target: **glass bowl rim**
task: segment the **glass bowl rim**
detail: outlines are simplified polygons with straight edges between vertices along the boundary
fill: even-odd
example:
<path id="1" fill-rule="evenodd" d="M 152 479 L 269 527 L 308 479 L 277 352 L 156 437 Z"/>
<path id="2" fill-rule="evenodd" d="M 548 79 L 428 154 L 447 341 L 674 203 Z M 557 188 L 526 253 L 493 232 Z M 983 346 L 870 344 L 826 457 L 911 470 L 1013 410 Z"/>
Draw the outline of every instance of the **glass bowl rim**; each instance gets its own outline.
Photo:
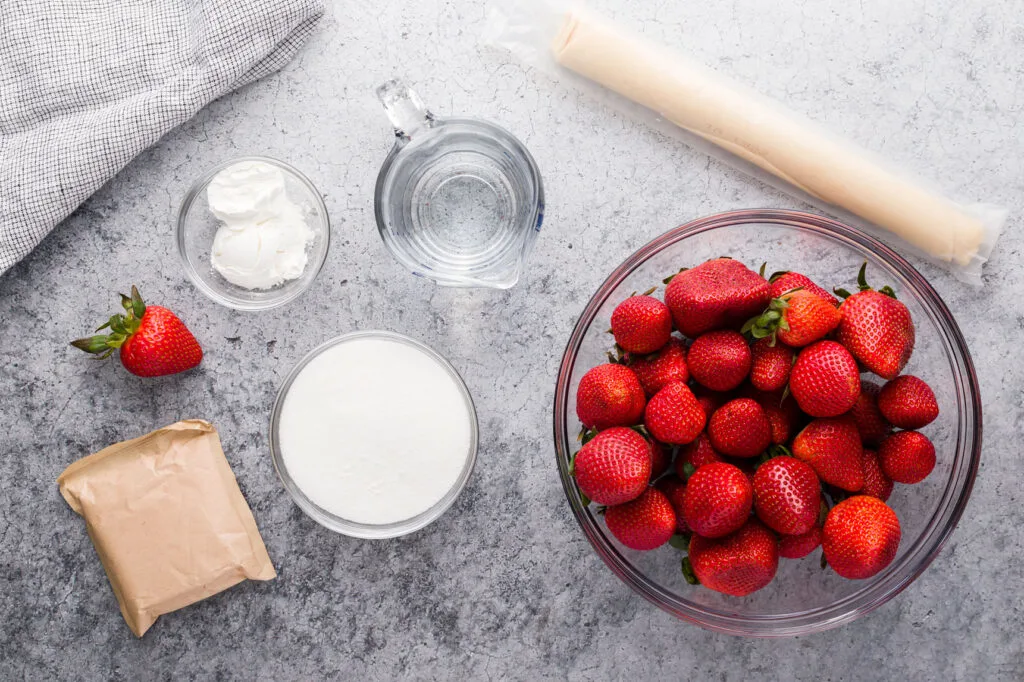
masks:
<path id="1" fill-rule="evenodd" d="M 832 219 L 804 212 L 778 209 L 750 209 L 720 213 L 700 218 L 663 233 L 634 252 L 612 271 L 588 302 L 573 328 L 559 367 L 554 400 L 553 421 L 556 461 L 564 492 L 578 524 L 601 559 L 627 585 L 664 611 L 710 630 L 735 635 L 772 638 L 802 635 L 834 628 L 868 614 L 897 595 L 925 571 L 944 546 L 966 507 L 979 467 L 982 442 L 982 406 L 977 376 L 964 338 L 957 323 L 937 292 L 907 260 L 872 236 Z M 682 600 L 645 577 L 598 529 L 597 521 L 582 502 L 568 468 L 571 445 L 568 408 L 572 376 L 581 342 L 609 296 L 625 279 L 652 256 L 692 235 L 748 223 L 781 225 L 844 244 L 854 250 L 866 250 L 904 280 L 936 326 L 950 366 L 958 408 L 958 432 L 952 468 L 940 501 L 922 532 L 912 543 L 904 556 L 857 591 L 827 605 L 802 612 L 772 615 L 744 615 L 718 608 L 697 606 Z"/>
<path id="2" fill-rule="evenodd" d="M 346 536 L 363 539 L 388 539 L 408 535 L 425 527 L 443 515 L 452 505 L 468 484 L 476 463 L 479 443 L 479 423 L 475 405 L 467 385 L 457 370 L 448 359 L 426 344 L 403 334 L 382 330 L 362 330 L 336 336 L 319 345 L 304 355 L 289 372 L 277 393 L 270 420 L 270 446 L 272 462 L 279 479 L 297 506 L 308 516 L 323 527 Z M 281 411 L 294 380 L 312 360 L 333 347 L 355 340 L 368 338 L 383 339 L 404 344 L 422 352 L 441 366 L 454 380 L 465 401 L 470 414 L 470 444 L 463 468 L 451 489 L 432 507 L 411 518 L 388 524 L 366 524 L 349 521 L 324 509 L 308 498 L 290 476 L 284 463 L 279 440 L 279 431 Z"/>
<path id="3" fill-rule="evenodd" d="M 233 158 L 216 165 L 205 172 L 192 184 L 182 200 L 177 213 L 176 238 L 178 253 L 188 278 L 196 288 L 211 300 L 232 309 L 244 311 L 268 310 L 287 304 L 305 293 L 316 280 L 325 264 L 330 247 L 330 219 L 323 196 L 308 177 L 290 164 L 272 157 L 260 155 L 247 155 Z M 197 271 L 188 257 L 186 245 L 186 226 L 193 204 L 217 174 L 230 166 L 246 161 L 267 163 L 280 169 L 304 186 L 312 198 L 321 218 L 320 222 L 323 244 L 316 262 L 307 264 L 307 268 L 312 268 L 309 278 L 305 283 L 286 294 L 260 301 L 246 301 L 218 291 Z"/>

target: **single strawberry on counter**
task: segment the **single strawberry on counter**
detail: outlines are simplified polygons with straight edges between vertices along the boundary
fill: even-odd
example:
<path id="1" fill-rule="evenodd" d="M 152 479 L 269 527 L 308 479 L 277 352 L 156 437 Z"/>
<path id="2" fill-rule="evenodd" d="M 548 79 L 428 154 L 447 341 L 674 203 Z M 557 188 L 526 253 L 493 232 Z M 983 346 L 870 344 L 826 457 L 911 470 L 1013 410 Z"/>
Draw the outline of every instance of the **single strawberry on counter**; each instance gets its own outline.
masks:
<path id="1" fill-rule="evenodd" d="M 936 454 L 934 446 L 927 437 L 916 431 L 899 431 L 884 439 L 878 449 L 878 456 L 883 472 L 896 483 L 915 484 L 925 479 L 934 469 L 936 462 Z"/>
<path id="2" fill-rule="evenodd" d="M 816 524 L 808 531 L 799 535 L 781 535 L 779 541 L 779 556 L 790 559 L 798 559 L 806 556 L 821 545 L 823 535 L 822 528 Z"/>
<path id="3" fill-rule="evenodd" d="M 785 293 L 797 289 L 802 289 L 812 293 L 833 306 L 838 307 L 840 302 L 833 294 L 815 283 L 808 277 L 800 273 L 783 271 L 774 273 L 769 277 L 770 287 L 770 295 L 773 299 L 781 297 Z"/>
<path id="4" fill-rule="evenodd" d="M 866 380 L 861 380 L 861 392 L 849 414 L 856 424 L 863 443 L 867 446 L 876 447 L 892 430 L 892 426 L 884 417 L 878 407 L 877 399 L 881 389 L 876 383 Z"/>
<path id="5" fill-rule="evenodd" d="M 645 407 L 645 396 L 639 381 L 633 371 L 621 364 L 603 364 L 590 369 L 581 379 L 577 392 L 577 415 L 580 421 L 585 427 L 601 430 L 616 426 L 632 426 L 640 423 Z"/>
<path id="6" fill-rule="evenodd" d="M 756 341 L 751 347 L 752 363 L 749 378 L 752 386 L 761 391 L 771 392 L 781 390 L 785 387 L 789 380 L 791 371 L 796 355 L 794 350 L 783 343 L 774 342 L 769 338 L 763 338 Z"/>
<path id="7" fill-rule="evenodd" d="M 611 330 L 618 345 L 623 349 L 631 353 L 644 354 L 653 353 L 668 343 L 672 330 L 672 319 L 668 306 L 649 294 L 629 297 L 617 306 L 611 315 Z"/>
<path id="8" fill-rule="evenodd" d="M 686 336 L 694 338 L 706 332 L 721 329 L 738 329 L 751 317 L 761 312 L 770 302 L 769 285 L 765 279 L 739 262 L 728 258 L 718 258 L 681 272 L 670 279 L 665 292 L 665 302 L 670 309 L 677 328 Z"/>
<path id="9" fill-rule="evenodd" d="M 751 518 L 737 531 L 725 537 L 717 539 L 706 538 L 696 534 L 691 537 L 688 554 L 694 573 L 704 587 L 729 595 L 740 597 L 748 595 L 768 585 L 774 577 L 778 567 L 779 553 L 778 543 L 773 533 L 757 520 Z"/>
<path id="10" fill-rule="evenodd" d="M 898 428 L 910 430 L 919 429 L 931 423 L 938 417 L 939 407 L 934 393 L 929 385 L 918 377 L 910 375 L 902 375 L 890 381 L 883 386 L 877 398 L 878 409 L 889 422 Z"/>
<path id="11" fill-rule="evenodd" d="M 809 291 L 799 289 L 785 293 L 780 297 L 772 300 L 767 310 L 747 322 L 741 330 L 756 339 L 768 338 L 780 341 L 792 347 L 802 347 L 822 339 L 840 324 L 841 314 L 836 307 Z"/>
<path id="12" fill-rule="evenodd" d="M 684 469 L 688 463 L 695 470 L 706 464 L 724 461 L 721 454 L 714 449 L 706 433 L 702 433 L 692 442 L 682 447 L 678 452 L 675 466 L 677 474 L 682 478 L 686 478 Z"/>
<path id="13" fill-rule="evenodd" d="M 868 495 L 884 501 L 888 500 L 894 488 L 894 482 L 885 473 L 882 469 L 877 452 L 869 449 L 864 449 L 863 454 L 864 485 L 859 493 L 863 495 Z"/>
<path id="14" fill-rule="evenodd" d="M 802 430 L 793 441 L 792 450 L 794 457 L 809 464 L 824 482 L 851 492 L 858 492 L 864 485 L 863 450 L 859 434 L 853 421 L 848 417 L 815 419 Z"/>
<path id="15" fill-rule="evenodd" d="M 677 531 L 681 533 L 687 533 L 692 532 L 686 524 L 683 515 L 683 501 L 685 497 L 686 484 L 681 478 L 671 475 L 663 478 L 656 483 L 655 487 L 665 495 L 671 504 L 676 516 L 677 527 Z"/>
<path id="16" fill-rule="evenodd" d="M 835 417 L 848 412 L 855 404 L 861 391 L 860 375 L 855 359 L 842 345 L 833 341 L 824 340 L 804 348 L 799 354 L 791 372 L 789 388 L 801 410 L 813 417 Z"/>
<path id="17" fill-rule="evenodd" d="M 655 354 L 634 359 L 629 365 L 636 375 L 648 398 L 654 395 L 668 384 L 674 381 L 685 383 L 689 380 L 690 376 L 687 364 L 685 347 L 680 339 L 674 337 L 669 339 L 668 343 Z"/>
<path id="18" fill-rule="evenodd" d="M 175 374 L 199 366 L 204 353 L 193 335 L 179 318 L 165 307 L 145 304 L 137 288 L 133 285 L 130 296 L 122 295 L 120 299 L 126 314 L 115 314 L 96 331 L 110 329 L 110 334 L 96 335 L 71 342 L 72 346 L 103 358 L 108 357 L 117 349 L 122 365 L 132 374 L 142 377 L 155 377 Z"/>
<path id="19" fill-rule="evenodd" d="M 746 475 L 735 466 L 725 463 L 711 463 L 697 469 L 687 482 L 683 505 L 684 519 L 688 527 L 698 534 L 710 538 L 722 537 L 739 529 L 749 518 L 753 502 L 753 492 L 751 484 Z"/>
<path id="20" fill-rule="evenodd" d="M 712 414 L 708 424 L 707 434 L 714 449 L 725 455 L 747 458 L 758 456 L 766 450 L 772 441 L 771 423 L 760 404 L 750 398 L 739 398 L 724 405 Z"/>
<path id="21" fill-rule="evenodd" d="M 688 387 L 680 382 L 673 382 L 661 389 L 649 402 L 644 413 L 644 423 L 648 431 L 657 441 L 674 445 L 681 445 L 689 443 L 696 439 L 704 429 L 706 424 L 706 416 L 702 407 Z"/>
<path id="22" fill-rule="evenodd" d="M 785 535 L 800 535 L 809 531 L 817 522 L 821 501 L 821 487 L 815 470 L 806 463 L 789 456 L 778 456 L 770 459 L 757 469 L 753 481 L 754 510 L 760 520 L 773 530 Z"/>
<path id="23" fill-rule="evenodd" d="M 904 304 L 896 299 L 892 288 L 886 287 L 879 291 L 872 290 L 866 283 L 865 274 L 867 263 L 864 263 L 858 276 L 859 292 L 851 295 L 846 292 L 841 292 L 847 297 L 840 307 L 842 319 L 838 328 L 837 339 L 870 371 L 887 380 L 892 380 L 900 374 L 910 359 L 915 345 L 915 329 L 910 312 Z"/>
<path id="24" fill-rule="evenodd" d="M 831 509 L 824 524 L 822 544 L 826 561 L 838 575 L 850 579 L 864 579 L 872 577 L 888 566 L 895 557 L 901 537 L 901 529 L 897 515 L 886 503 L 874 497 L 858 495 L 841 502 Z"/>
<path id="25" fill-rule="evenodd" d="M 651 474 L 651 444 L 642 436 L 632 429 L 624 427 L 614 427 L 599 433 L 582 447 L 575 457 L 572 466 L 572 472 L 582 493 L 595 502 L 605 505 L 621 504 L 637 498 L 647 487 Z"/>
<path id="26" fill-rule="evenodd" d="M 627 503 L 608 507 L 604 515 L 606 524 L 610 532 L 624 545 L 634 550 L 643 551 L 653 550 L 667 543 L 677 530 L 677 522 L 673 507 L 666 495 L 656 488 L 649 487 L 637 498 Z"/>
<path id="27" fill-rule="evenodd" d="M 704 387 L 717 392 L 730 391 L 738 387 L 747 377 L 751 369 L 752 359 L 751 350 L 743 336 L 735 331 L 723 330 L 706 333 L 695 339 L 688 352 L 687 362 L 691 376 Z"/>

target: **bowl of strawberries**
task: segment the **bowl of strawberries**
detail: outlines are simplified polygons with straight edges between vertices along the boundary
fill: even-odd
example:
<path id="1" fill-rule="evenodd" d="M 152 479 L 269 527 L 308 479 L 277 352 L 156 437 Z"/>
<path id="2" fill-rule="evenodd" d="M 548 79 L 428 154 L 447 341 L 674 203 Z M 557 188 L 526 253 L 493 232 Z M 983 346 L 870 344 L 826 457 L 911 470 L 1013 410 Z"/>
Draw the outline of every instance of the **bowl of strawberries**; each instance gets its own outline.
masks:
<path id="1" fill-rule="evenodd" d="M 681 226 L 647 244 L 614 270 L 587 305 L 570 338 L 558 374 L 554 411 L 557 462 L 567 499 L 586 537 L 611 570 L 644 597 L 673 615 L 715 631 L 758 637 L 794 636 L 836 627 L 866 614 L 893 598 L 927 568 L 954 529 L 967 503 L 979 463 L 981 447 L 981 403 L 974 368 L 962 334 L 939 295 L 909 263 L 880 242 L 837 221 L 801 212 L 764 210 L 719 214 Z"/>

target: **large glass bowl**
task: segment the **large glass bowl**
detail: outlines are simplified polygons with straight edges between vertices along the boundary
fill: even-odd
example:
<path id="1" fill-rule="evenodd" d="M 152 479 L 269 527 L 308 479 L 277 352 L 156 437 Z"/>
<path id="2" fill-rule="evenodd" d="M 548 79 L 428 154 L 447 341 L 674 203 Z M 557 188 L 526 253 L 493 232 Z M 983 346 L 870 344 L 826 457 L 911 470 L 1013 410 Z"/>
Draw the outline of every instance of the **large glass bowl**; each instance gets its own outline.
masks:
<path id="1" fill-rule="evenodd" d="M 599 555 L 618 577 L 657 606 L 678 617 L 711 630 L 746 636 L 777 637 L 800 635 L 833 628 L 863 616 L 894 597 L 924 571 L 946 542 L 966 506 L 977 471 L 981 448 L 981 404 L 975 371 L 965 341 L 950 312 L 930 284 L 905 260 L 876 239 L 828 218 L 790 211 L 762 210 L 733 212 L 704 218 L 677 228 L 648 243 L 614 270 L 590 301 L 573 330 L 559 370 L 554 404 L 554 429 L 558 466 L 565 493 L 581 528 Z M 900 518 L 903 533 L 898 555 L 888 568 L 871 579 L 849 581 L 819 566 L 820 550 L 801 560 L 781 559 L 778 574 L 769 586 L 745 598 L 728 597 L 700 586 L 687 586 L 680 569 L 681 553 L 667 545 L 652 552 L 637 552 L 624 547 L 609 533 L 593 506 L 585 507 L 569 470 L 570 457 L 579 448 L 575 398 L 579 380 L 590 367 L 602 363 L 612 341 L 607 332 L 614 307 L 633 292 L 644 291 L 678 270 L 718 256 L 730 256 L 757 270 L 767 260 L 769 270 L 796 269 L 826 286 L 854 286 L 858 268 L 867 260 L 869 284 L 891 284 L 913 315 L 917 334 L 916 348 L 906 371 L 926 379 L 935 391 L 942 412 L 937 420 L 923 430 L 935 443 L 938 461 L 935 470 L 925 481 L 914 486 L 897 485 L 889 502 Z"/>

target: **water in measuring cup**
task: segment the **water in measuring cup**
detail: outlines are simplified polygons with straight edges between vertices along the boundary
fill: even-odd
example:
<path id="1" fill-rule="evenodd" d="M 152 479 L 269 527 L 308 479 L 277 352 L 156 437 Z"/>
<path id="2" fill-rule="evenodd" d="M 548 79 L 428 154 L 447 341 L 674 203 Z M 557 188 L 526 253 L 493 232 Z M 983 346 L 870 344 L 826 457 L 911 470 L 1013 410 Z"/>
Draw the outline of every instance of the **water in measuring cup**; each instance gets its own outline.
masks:
<path id="1" fill-rule="evenodd" d="M 451 284 L 486 283 L 497 286 L 511 286 L 518 277 L 519 268 L 539 228 L 539 190 L 535 175 L 526 159 L 493 131 L 480 129 L 481 122 L 449 120 L 438 123 L 442 129 L 421 140 L 414 140 L 402 149 L 402 157 L 389 174 L 383 198 L 388 207 L 387 227 L 397 245 L 412 262 L 414 272 Z"/>

